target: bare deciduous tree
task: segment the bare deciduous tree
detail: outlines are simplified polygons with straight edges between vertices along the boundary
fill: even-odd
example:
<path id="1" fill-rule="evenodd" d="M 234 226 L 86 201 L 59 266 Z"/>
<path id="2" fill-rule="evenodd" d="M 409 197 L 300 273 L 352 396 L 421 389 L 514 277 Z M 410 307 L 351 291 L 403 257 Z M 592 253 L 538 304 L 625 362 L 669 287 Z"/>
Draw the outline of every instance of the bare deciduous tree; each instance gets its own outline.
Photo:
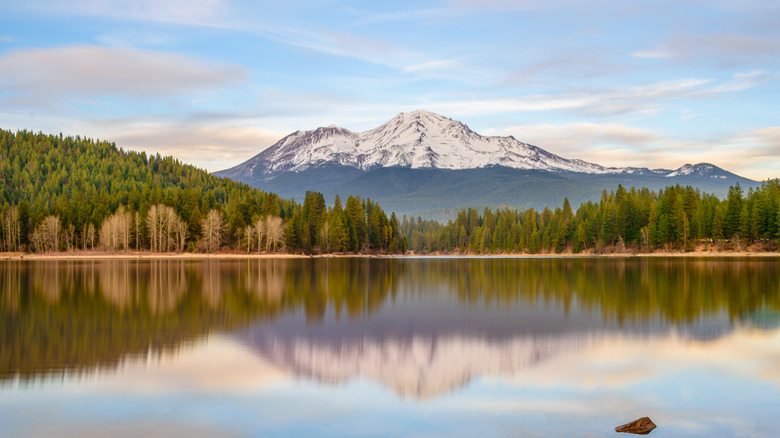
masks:
<path id="1" fill-rule="evenodd" d="M 263 244 L 264 239 L 266 239 L 266 222 L 264 218 L 259 218 L 255 225 L 255 234 L 257 237 L 257 245 L 258 253 L 261 252 L 264 247 Z"/>
<path id="2" fill-rule="evenodd" d="M 243 238 L 247 253 L 251 252 L 252 245 L 254 233 L 254 227 L 250 225 L 247 225 L 244 229 L 244 234 Z"/>
<path id="3" fill-rule="evenodd" d="M 326 251 L 326 252 L 330 252 L 329 236 L 330 234 L 330 223 L 326 220 L 323 224 L 320 230 L 320 236 L 319 240 L 321 243 L 322 249 Z"/>
<path id="4" fill-rule="evenodd" d="M 212 253 L 219 250 L 222 238 L 222 234 L 224 227 L 222 214 L 218 210 L 212 209 L 208 211 L 208 212 L 205 218 L 201 221 L 201 225 L 204 242 L 206 243 L 207 252 Z"/>
<path id="5" fill-rule="evenodd" d="M 101 225 L 100 236 L 100 244 L 104 249 L 115 250 L 124 249 L 125 251 L 129 250 L 130 233 L 131 227 L 132 217 L 131 213 L 122 206 L 112 215 L 105 219 Z"/>
<path id="6" fill-rule="evenodd" d="M 66 250 L 70 252 L 77 247 L 77 242 L 75 226 L 76 225 L 70 224 L 64 228 L 63 233 L 63 239 L 65 246 Z"/>
<path id="7" fill-rule="evenodd" d="M 163 204 L 152 205 L 147 215 L 147 226 L 149 230 L 150 244 L 151 251 L 156 252 L 181 251 L 185 248 L 187 233 L 187 227 L 172 207 L 167 206 Z"/>
<path id="8" fill-rule="evenodd" d="M 89 249 L 94 249 L 95 244 L 96 232 L 95 226 L 91 223 L 85 224 L 84 228 L 82 232 L 82 249 L 86 250 Z"/>
<path id="9" fill-rule="evenodd" d="M 6 251 L 17 251 L 20 245 L 20 224 L 18 207 L 14 205 L 7 208 L 2 215 L 2 227 L 0 227 L 0 233 L 2 233 L 2 249 Z"/>
<path id="10" fill-rule="evenodd" d="M 31 242 L 36 251 L 41 252 L 49 252 L 58 251 L 60 248 L 60 236 L 61 226 L 59 217 L 55 216 L 48 216 L 35 229 L 31 236 Z"/>
<path id="11" fill-rule="evenodd" d="M 280 246 L 282 246 L 284 242 L 284 231 L 285 227 L 281 218 L 277 216 L 273 216 L 269 215 L 266 219 L 266 249 L 270 251 L 272 246 L 274 250 L 278 250 Z"/>
<path id="12" fill-rule="evenodd" d="M 135 222 L 134 220 L 135 228 L 135 241 L 136 251 L 138 251 L 140 247 L 139 245 L 140 237 L 140 222 L 140 214 L 137 210 L 135 213 Z"/>

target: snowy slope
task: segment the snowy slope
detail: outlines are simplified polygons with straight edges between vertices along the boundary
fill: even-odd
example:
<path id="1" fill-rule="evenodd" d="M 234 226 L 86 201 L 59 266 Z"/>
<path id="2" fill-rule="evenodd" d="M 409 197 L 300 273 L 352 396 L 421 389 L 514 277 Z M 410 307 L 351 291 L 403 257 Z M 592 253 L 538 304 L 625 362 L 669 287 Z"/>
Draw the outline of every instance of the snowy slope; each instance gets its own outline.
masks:
<path id="1" fill-rule="evenodd" d="M 364 170 L 380 167 L 393 167 L 455 169 L 468 169 L 499 165 L 512 168 L 604 174 L 625 173 L 659 173 L 641 168 L 621 168 L 605 167 L 580 160 L 563 158 L 532 145 L 521 142 L 512 137 L 482 136 L 471 130 L 463 123 L 423 110 L 401 113 L 377 128 L 359 134 L 337 126 L 323 127 L 308 131 L 296 131 L 248 161 L 225 172 L 227 176 L 250 177 L 287 171 L 298 172 L 327 163 L 332 163 Z"/>
<path id="2" fill-rule="evenodd" d="M 701 163 L 695 165 L 687 164 L 674 171 L 667 174 L 664 176 L 671 178 L 681 176 L 694 176 L 707 177 L 715 179 L 727 179 L 730 173 L 708 163 Z"/>
<path id="3" fill-rule="evenodd" d="M 566 159 L 536 146 L 521 142 L 512 137 L 483 136 L 473 131 L 465 124 L 424 110 L 401 113 L 379 127 L 360 133 L 332 125 L 307 131 L 296 131 L 244 163 L 216 174 L 256 184 L 266 181 L 281 173 L 299 173 L 307 170 L 321 168 L 326 165 L 352 168 L 359 172 L 388 167 L 399 167 L 415 169 L 448 169 L 453 170 L 474 169 L 498 166 L 516 169 L 600 175 L 649 176 L 688 178 L 705 178 L 709 180 L 723 180 L 737 176 L 710 164 L 702 163 L 694 165 L 687 164 L 675 170 L 628 167 L 607 167 L 577 159 Z"/>

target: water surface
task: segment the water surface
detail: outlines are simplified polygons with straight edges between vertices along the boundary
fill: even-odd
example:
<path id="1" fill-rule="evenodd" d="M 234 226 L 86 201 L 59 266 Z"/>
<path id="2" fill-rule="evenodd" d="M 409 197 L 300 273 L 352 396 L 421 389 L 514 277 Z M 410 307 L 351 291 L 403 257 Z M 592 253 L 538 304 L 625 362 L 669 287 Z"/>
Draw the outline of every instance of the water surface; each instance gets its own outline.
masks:
<path id="1" fill-rule="evenodd" d="M 776 413 L 780 407 L 780 279 L 777 259 L 671 259 L 505 258 L 355 259 L 9 261 L 0 263 L 0 424 L 3 437 L 180 436 L 204 437 L 373 436 L 456 436 L 591 437 L 614 436 L 613 427 L 647 414 L 660 426 L 651 436 L 774 437 Z"/>

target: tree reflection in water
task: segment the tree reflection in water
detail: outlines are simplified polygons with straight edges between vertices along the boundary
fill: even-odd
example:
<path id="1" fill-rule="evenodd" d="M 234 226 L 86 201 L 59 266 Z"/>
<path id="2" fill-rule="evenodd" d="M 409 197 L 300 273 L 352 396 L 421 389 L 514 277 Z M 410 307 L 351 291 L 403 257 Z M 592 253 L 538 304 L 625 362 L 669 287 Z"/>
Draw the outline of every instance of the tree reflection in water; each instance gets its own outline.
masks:
<path id="1" fill-rule="evenodd" d="M 562 309 L 564 313 L 582 309 L 600 314 L 603 322 L 616 325 L 658 322 L 677 328 L 725 315 L 732 324 L 759 319 L 762 326 L 775 327 L 780 306 L 780 282 L 777 259 L 590 259 L 586 258 L 492 259 L 410 259 L 318 259 L 179 260 L 4 261 L 0 266 L 0 379 L 31 379 L 53 373 L 80 373 L 116 367 L 126 356 L 170 354 L 211 332 L 230 331 L 260 323 L 267 324 L 282 315 L 303 314 L 313 330 L 331 313 L 336 320 L 371 322 L 371 316 L 400 298 L 415 300 L 435 294 L 465 309 L 540 305 Z"/>

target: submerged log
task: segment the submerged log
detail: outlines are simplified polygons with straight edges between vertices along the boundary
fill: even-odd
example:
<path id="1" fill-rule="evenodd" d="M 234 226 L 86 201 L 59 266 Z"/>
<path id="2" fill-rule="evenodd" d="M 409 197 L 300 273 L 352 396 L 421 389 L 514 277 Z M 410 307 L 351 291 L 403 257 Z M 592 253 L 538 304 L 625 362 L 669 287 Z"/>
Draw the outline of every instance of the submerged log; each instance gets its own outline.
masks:
<path id="1" fill-rule="evenodd" d="M 616 427 L 614 431 L 619 432 L 637 434 L 645 435 L 650 433 L 656 426 L 649 417 L 642 417 L 638 419 L 626 424 Z"/>

